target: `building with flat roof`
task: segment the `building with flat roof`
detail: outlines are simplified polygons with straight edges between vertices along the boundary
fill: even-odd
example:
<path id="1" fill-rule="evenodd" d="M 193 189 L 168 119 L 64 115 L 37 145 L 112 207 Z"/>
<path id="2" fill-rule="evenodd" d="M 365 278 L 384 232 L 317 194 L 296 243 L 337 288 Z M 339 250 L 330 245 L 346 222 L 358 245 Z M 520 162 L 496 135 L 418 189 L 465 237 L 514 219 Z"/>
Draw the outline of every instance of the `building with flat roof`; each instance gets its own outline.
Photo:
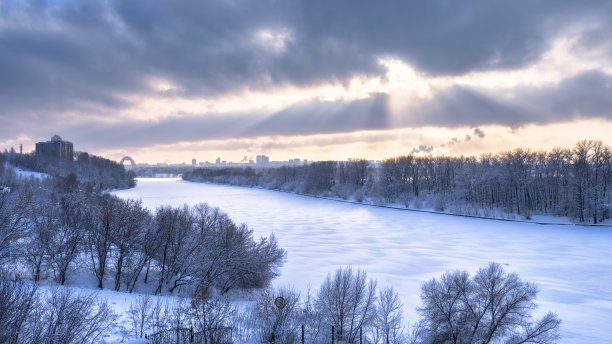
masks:
<path id="1" fill-rule="evenodd" d="M 51 157 L 63 160 L 73 161 L 74 156 L 73 150 L 73 146 L 72 142 L 64 141 L 62 139 L 59 135 L 54 135 L 51 139 L 51 141 L 41 142 L 36 143 L 36 156 L 42 156 Z"/>
<path id="2" fill-rule="evenodd" d="M 263 155 L 257 155 L 256 158 L 256 164 L 259 165 L 264 165 L 269 164 L 270 160 L 269 161 L 269 156 Z"/>

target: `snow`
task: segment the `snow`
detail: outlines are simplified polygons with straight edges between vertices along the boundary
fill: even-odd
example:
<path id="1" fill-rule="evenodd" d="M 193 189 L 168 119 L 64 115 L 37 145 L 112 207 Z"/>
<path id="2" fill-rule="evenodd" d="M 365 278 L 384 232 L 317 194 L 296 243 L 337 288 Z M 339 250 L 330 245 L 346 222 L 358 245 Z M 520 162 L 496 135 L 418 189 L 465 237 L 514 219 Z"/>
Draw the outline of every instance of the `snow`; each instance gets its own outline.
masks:
<path id="1" fill-rule="evenodd" d="M 125 342 L 123 343 L 126 344 L 147 344 L 149 343 L 148 340 L 144 339 L 136 339 L 136 340 Z"/>
<path id="2" fill-rule="evenodd" d="M 288 253 L 288 260 L 274 285 L 289 285 L 305 293 L 309 284 L 315 291 L 328 273 L 340 266 L 352 265 L 366 270 L 370 277 L 377 278 L 379 286 L 393 285 L 400 295 L 405 307 L 405 318 L 412 323 L 417 319 L 415 308 L 419 305 L 420 284 L 449 270 L 461 269 L 473 272 L 493 261 L 501 263 L 508 272 L 516 272 L 525 281 L 535 282 L 540 287 L 538 316 L 552 309 L 562 320 L 563 343 L 607 343 L 612 333 L 612 254 L 610 247 L 612 240 L 612 227 L 546 226 L 530 223 L 510 222 L 413 212 L 340 202 L 266 190 L 186 182 L 176 178 L 162 179 L 150 179 L 140 178 L 136 188 L 114 192 L 118 197 L 142 199 L 143 204 L 151 209 L 167 204 L 175 206 L 204 202 L 219 207 L 235 221 L 248 224 L 257 236 L 277 235 L 280 244 Z"/>
<path id="3" fill-rule="evenodd" d="M 43 283 L 39 284 L 39 290 L 45 293 L 49 293 L 52 288 L 69 288 L 73 293 L 86 295 L 93 294 L 98 299 L 105 300 L 117 316 L 114 326 L 105 333 L 101 339 L 105 343 L 131 343 L 129 344 L 148 343 L 145 339 L 135 337 L 133 331 L 133 324 L 130 318 L 130 306 L 136 303 L 141 294 L 135 293 L 118 292 L 108 289 L 98 289 L 86 282 L 81 283 L 83 286 L 78 286 L 78 280 L 84 276 L 73 276 L 69 281 L 70 286 L 62 286 L 46 284 Z M 161 296 L 151 296 L 154 300 L 161 299 L 162 304 L 175 305 L 178 301 L 178 297 L 172 296 Z"/>
<path id="4" fill-rule="evenodd" d="M 33 178 L 40 180 L 45 179 L 50 176 L 48 174 L 31 171 L 25 170 L 7 163 L 5 163 L 5 167 L 11 169 L 13 169 L 18 176 L 22 178 L 28 179 Z"/>

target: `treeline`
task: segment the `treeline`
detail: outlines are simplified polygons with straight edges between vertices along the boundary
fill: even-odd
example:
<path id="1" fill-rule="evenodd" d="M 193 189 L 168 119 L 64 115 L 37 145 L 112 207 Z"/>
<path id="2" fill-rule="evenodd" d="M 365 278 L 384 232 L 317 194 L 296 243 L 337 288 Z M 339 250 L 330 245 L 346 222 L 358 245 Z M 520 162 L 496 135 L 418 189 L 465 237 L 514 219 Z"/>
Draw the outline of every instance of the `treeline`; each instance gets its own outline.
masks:
<path id="1" fill-rule="evenodd" d="M 428 208 L 462 214 L 490 216 L 518 216 L 528 219 L 533 215 L 545 215 L 566 216 L 577 222 L 599 223 L 612 217 L 612 155 L 610 147 L 599 141 L 585 141 L 579 141 L 573 149 L 557 148 L 550 151 L 534 151 L 527 149 L 517 149 L 497 154 L 484 154 L 478 157 L 416 156 L 410 155 L 387 159 L 376 165 L 362 159 L 343 162 L 328 161 L 311 163 L 305 166 L 288 166 L 267 169 L 239 168 L 200 168 L 184 174 L 182 179 L 198 182 L 207 182 L 260 187 L 312 195 L 336 197 L 379 204 L 399 203 L 412 208 Z"/>
<path id="2" fill-rule="evenodd" d="M 182 208 L 162 207 L 151 213 L 138 201 L 120 199 L 106 193 L 90 193 L 66 185 L 66 180 L 52 178 L 26 180 L 15 178 L 13 170 L 0 171 L 0 184 L 9 181 L 12 185 L 10 192 L 0 192 L 0 266 L 14 270 L 26 269 L 34 282 L 50 278 L 63 286 L 74 272 L 89 272 L 96 278 L 98 288 L 110 287 L 117 291 L 133 291 L 140 284 L 145 290 L 159 294 L 179 289 L 194 295 L 200 290 L 218 290 L 221 294 L 233 289 L 263 288 L 276 276 L 285 259 L 285 253 L 278 245 L 274 236 L 255 240 L 252 231 L 245 225 L 235 224 L 226 214 L 205 204 Z"/>
<path id="3" fill-rule="evenodd" d="M 132 171 L 126 171 L 123 165 L 111 160 L 86 153 L 87 152 L 80 153 L 75 161 L 69 161 L 43 156 L 38 156 L 34 154 L 19 154 L 6 151 L 0 154 L 0 164 L 3 165 L 7 162 L 14 166 L 27 170 L 46 174 L 57 177 L 77 179 L 80 184 L 81 189 L 89 191 L 97 191 L 113 189 L 124 189 L 134 187 L 136 184 L 135 180 L 136 174 Z"/>

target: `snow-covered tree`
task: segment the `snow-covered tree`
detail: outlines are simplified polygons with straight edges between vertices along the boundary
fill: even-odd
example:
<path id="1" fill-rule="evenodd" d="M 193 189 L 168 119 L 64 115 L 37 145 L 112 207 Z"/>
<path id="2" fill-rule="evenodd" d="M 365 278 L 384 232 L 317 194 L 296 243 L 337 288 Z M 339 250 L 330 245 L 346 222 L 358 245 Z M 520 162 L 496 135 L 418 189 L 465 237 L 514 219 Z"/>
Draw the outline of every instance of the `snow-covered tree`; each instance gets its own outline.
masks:
<path id="1" fill-rule="evenodd" d="M 535 301 L 538 291 L 537 287 L 530 283 L 521 281 L 516 274 L 505 272 L 498 263 L 490 263 L 488 267 L 480 269 L 472 278 L 467 271 L 448 272 L 423 284 L 421 292 L 422 305 L 418 309 L 421 319 L 419 325 L 420 343 L 522 343 L 555 343 L 559 337 L 558 331 L 560 322 L 554 313 L 549 313 L 539 320 L 532 321 L 531 313 L 536 307 Z"/>

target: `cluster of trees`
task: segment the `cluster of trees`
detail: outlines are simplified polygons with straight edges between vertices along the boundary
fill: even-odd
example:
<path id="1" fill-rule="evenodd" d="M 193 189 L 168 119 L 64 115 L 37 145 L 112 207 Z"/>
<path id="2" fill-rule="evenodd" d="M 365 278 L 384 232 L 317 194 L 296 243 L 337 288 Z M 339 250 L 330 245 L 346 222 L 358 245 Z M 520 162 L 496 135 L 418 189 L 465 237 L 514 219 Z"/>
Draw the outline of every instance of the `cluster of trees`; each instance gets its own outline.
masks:
<path id="1" fill-rule="evenodd" d="M 234 289 L 266 288 L 277 275 L 287 256 L 273 235 L 255 241 L 252 231 L 244 224 L 236 224 L 224 213 L 203 203 L 192 207 L 161 207 L 152 212 L 142 206 L 141 201 L 123 200 L 106 193 L 86 190 L 75 174 L 51 175 L 46 178 L 22 178 L 11 168 L 0 163 L 0 185 L 9 186 L 10 191 L 0 191 L 0 343 L 94 343 L 114 325 L 116 317 L 106 302 L 99 301 L 93 293 L 75 292 L 65 287 L 39 288 L 38 281 L 48 280 L 64 286 L 73 274 L 87 272 L 95 277 L 98 287 L 130 292 L 138 289 L 146 293 L 178 293 L 193 296 L 193 306 L 185 313 L 188 303 L 181 301 L 177 307 L 157 303 L 156 329 L 173 328 L 189 317 L 197 320 L 211 309 L 220 309 L 225 313 L 230 306 L 229 299 L 219 296 L 213 299 L 200 297 L 209 293 L 221 296 Z M 215 318 L 206 314 L 209 324 Z"/>
<path id="2" fill-rule="evenodd" d="M 332 335 L 337 343 L 377 343 L 388 344 L 411 343 L 427 344 L 440 343 L 555 343 L 559 338 L 560 321 L 554 313 L 548 313 L 538 320 L 533 319 L 531 313 L 536 307 L 535 301 L 538 291 L 535 285 L 520 280 L 516 274 L 506 273 L 499 264 L 491 263 L 486 267 L 481 269 L 472 277 L 465 271 L 448 272 L 423 284 L 421 290 L 422 305 L 418 308 L 419 320 L 410 328 L 404 327 L 402 314 L 403 306 L 397 294 L 392 287 L 377 289 L 376 281 L 368 278 L 364 271 L 347 268 L 339 268 L 324 280 L 315 296 L 301 300 L 298 294 L 287 288 L 263 292 L 256 302 L 253 312 L 256 338 L 262 343 L 301 343 L 302 324 L 307 343 L 330 343 Z M 275 303 L 276 296 L 282 296 L 285 300 L 285 308 L 279 308 Z"/>
<path id="3" fill-rule="evenodd" d="M 7 162 L 14 166 L 27 170 L 48 174 L 55 177 L 78 179 L 79 189 L 89 191 L 99 191 L 113 189 L 122 189 L 134 187 L 136 184 L 135 180 L 136 174 L 132 171 L 126 171 L 123 165 L 111 160 L 93 155 L 83 152 L 78 155 L 76 161 L 72 161 L 62 160 L 44 156 L 38 156 L 32 153 L 28 154 L 18 154 L 13 151 L 0 153 L 0 164 L 3 165 Z"/>
<path id="4" fill-rule="evenodd" d="M 490 343 L 555 343 L 560 339 L 559 330 L 560 321 L 554 313 L 548 313 L 539 319 L 534 319 L 531 313 L 536 307 L 535 301 L 538 291 L 535 285 L 520 280 L 516 274 L 506 273 L 499 264 L 491 263 L 472 276 L 466 271 L 448 272 L 423 284 L 421 288 L 421 305 L 417 310 L 420 318 L 410 328 L 403 322 L 403 306 L 397 293 L 392 287 L 378 288 L 375 280 L 368 278 L 366 272 L 343 266 L 327 276 L 317 291 L 303 298 L 295 290 L 285 287 L 264 289 L 259 292 L 251 306 L 240 312 L 225 295 L 204 294 L 187 302 L 180 301 L 170 306 L 145 295 L 140 297 L 131 306 L 132 322 L 136 336 L 170 328 L 187 327 L 213 334 L 217 329 L 231 326 L 236 340 L 263 343 L 297 344 L 302 342 L 302 334 L 306 343 L 331 343 L 332 339 L 338 343 L 406 344 L 463 343 L 485 344 Z"/>
<path id="5" fill-rule="evenodd" d="M 245 225 L 235 224 L 226 214 L 205 204 L 181 208 L 161 207 L 153 213 L 143 207 L 140 201 L 123 200 L 106 193 L 90 193 L 66 186 L 65 180 L 27 180 L 13 179 L 11 192 L 0 192 L 0 266 L 8 267 L 25 266 L 30 271 L 32 280 L 51 279 L 63 286 L 73 271 L 89 271 L 96 277 L 98 288 L 111 287 L 115 290 L 133 291 L 138 283 L 145 283 L 154 293 L 173 292 L 179 287 L 195 294 L 198 289 L 217 289 L 222 293 L 235 289 L 263 288 L 276 276 L 285 259 L 285 251 L 279 247 L 275 236 L 254 240 L 252 231 Z"/>
<path id="6" fill-rule="evenodd" d="M 201 168 L 182 175 L 185 180 L 261 187 L 305 194 L 337 197 L 381 204 L 398 203 L 415 208 L 428 207 L 437 210 L 464 214 L 489 216 L 498 215 L 518 215 L 528 219 L 535 214 L 566 216 L 578 222 L 598 223 L 612 217 L 612 149 L 599 141 L 579 141 L 573 149 L 556 148 L 547 152 L 518 149 L 497 154 L 484 154 L 479 157 L 418 156 L 410 155 L 387 159 L 378 164 L 359 159 L 346 162 L 317 162 L 304 166 L 288 166 L 267 169 L 237 168 Z"/>
<path id="7" fill-rule="evenodd" d="M 541 319 L 533 321 L 530 312 L 536 308 L 535 299 L 539 289 L 533 284 L 521 281 L 517 275 L 506 273 L 499 264 L 492 263 L 486 268 L 482 268 L 472 277 L 465 271 L 447 272 L 438 279 L 435 278 L 422 285 L 421 295 L 422 305 L 418 310 L 421 318 L 416 327 L 415 336 L 425 343 L 555 343 L 559 338 L 558 328 L 561 322 L 554 313 L 547 313 Z"/>
<path id="8" fill-rule="evenodd" d="M 14 344 L 23 343 L 52 343 L 79 344 L 96 343 L 100 342 L 101 338 L 114 323 L 116 315 L 105 301 L 97 299 L 93 293 L 75 292 L 65 288 L 53 288 L 49 290 L 40 290 L 37 285 L 26 283 L 13 279 L 4 271 L 0 271 L 0 343 Z"/>

